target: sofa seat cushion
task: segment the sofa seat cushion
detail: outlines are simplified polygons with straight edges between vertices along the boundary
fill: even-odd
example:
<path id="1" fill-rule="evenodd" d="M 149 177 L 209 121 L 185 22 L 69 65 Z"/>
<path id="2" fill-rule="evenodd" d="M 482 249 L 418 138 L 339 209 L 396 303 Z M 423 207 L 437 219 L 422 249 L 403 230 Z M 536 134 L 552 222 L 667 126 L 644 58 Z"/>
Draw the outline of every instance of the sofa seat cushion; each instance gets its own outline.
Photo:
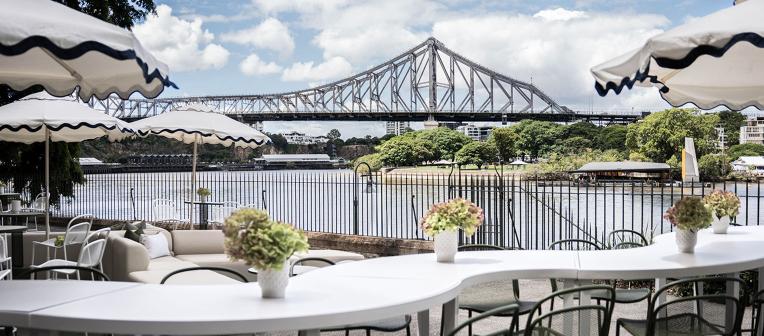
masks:
<path id="1" fill-rule="evenodd" d="M 227 268 L 235 271 L 245 276 L 250 281 L 256 281 L 256 275 L 248 273 L 249 266 L 242 261 L 231 261 L 226 254 L 190 254 L 186 255 L 178 255 L 175 257 L 186 262 L 201 266 L 210 267 L 208 266 Z"/>
<path id="2" fill-rule="evenodd" d="M 209 254 L 225 254 L 224 241 L 224 236 L 222 230 L 175 230 L 171 232 L 173 243 L 173 250 L 176 255 Z"/>
<path id="3" fill-rule="evenodd" d="M 366 259 L 363 255 L 357 253 L 337 250 L 330 250 L 310 250 L 305 253 L 298 253 L 293 256 L 293 258 L 312 258 L 316 257 L 326 259 L 331 261 L 335 263 L 346 261 L 356 261 Z M 319 262 L 308 261 L 302 264 L 305 266 L 315 266 L 320 267 L 327 266 L 323 263 Z"/>
<path id="4" fill-rule="evenodd" d="M 179 269 L 198 266 L 196 264 L 182 260 L 176 257 L 169 256 L 159 257 L 160 258 L 151 259 L 148 266 L 146 270 L 149 271 L 167 271 L 167 272 Z"/>
<path id="5" fill-rule="evenodd" d="M 181 273 L 173 276 L 165 283 L 169 285 L 207 285 L 240 283 L 241 282 L 212 271 L 202 270 L 197 271 L 193 271 Z M 159 284 L 164 277 L 172 271 L 170 270 L 160 270 L 156 271 L 142 271 L 130 273 L 129 276 L 130 281 L 152 284 Z"/>

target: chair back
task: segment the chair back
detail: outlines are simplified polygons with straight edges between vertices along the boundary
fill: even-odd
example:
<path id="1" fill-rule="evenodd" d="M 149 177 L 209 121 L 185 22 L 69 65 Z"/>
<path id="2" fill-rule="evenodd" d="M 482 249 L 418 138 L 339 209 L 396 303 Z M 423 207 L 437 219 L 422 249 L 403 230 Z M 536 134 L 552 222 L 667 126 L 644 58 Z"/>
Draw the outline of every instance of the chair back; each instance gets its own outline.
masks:
<path id="1" fill-rule="evenodd" d="M 52 271 L 66 270 L 75 271 L 79 273 L 86 272 L 90 274 L 90 279 L 95 280 L 110 281 L 109 277 L 99 270 L 94 268 L 88 267 L 69 265 L 60 265 L 58 266 L 38 267 L 32 268 L 22 275 L 23 277 L 27 277 L 32 280 L 38 280 L 37 275 L 44 272 L 46 273 Z"/>
<path id="2" fill-rule="evenodd" d="M 504 250 L 506 249 L 500 246 L 485 244 L 467 244 L 458 247 L 458 251 L 485 251 L 500 250 Z"/>
<path id="3" fill-rule="evenodd" d="M 525 336 L 550 335 L 608 335 L 615 301 L 615 291 L 612 286 L 602 285 L 592 285 L 566 289 L 554 292 L 537 303 L 529 314 L 525 331 Z M 584 304 L 567 308 L 553 309 L 543 314 L 541 312 L 542 306 L 551 306 L 555 298 L 572 296 L 574 298 L 590 297 L 596 294 L 601 304 Z"/>
<path id="4" fill-rule="evenodd" d="M 30 205 L 30 208 L 35 210 L 44 211 L 46 208 L 46 204 L 49 202 L 50 194 L 46 192 L 43 192 L 38 194 Z"/>
<path id="5" fill-rule="evenodd" d="M 179 211 L 175 202 L 171 200 L 163 199 L 156 199 L 152 201 L 152 221 L 158 222 L 162 221 L 166 221 L 177 220 L 181 219 Z"/>
<path id="6" fill-rule="evenodd" d="M 87 221 L 88 222 L 92 225 L 94 221 L 95 217 L 94 215 L 90 214 L 84 214 L 71 218 L 67 225 L 67 229 L 76 223 L 79 223 Z"/>
<path id="7" fill-rule="evenodd" d="M 64 246 L 75 244 L 81 244 L 85 242 L 88 236 L 91 226 L 91 222 L 81 222 L 68 227 L 64 236 Z"/>
<path id="8" fill-rule="evenodd" d="M 587 240 L 579 239 L 562 239 L 564 240 L 559 240 L 552 243 L 548 246 L 548 250 L 601 250 L 600 246 L 593 242 Z"/>
<path id="9" fill-rule="evenodd" d="M 289 276 L 291 277 L 297 275 L 294 270 L 295 270 L 295 266 L 299 266 L 305 264 L 303 263 L 310 262 L 324 264 L 324 266 L 331 266 L 336 264 L 336 263 L 330 260 L 324 258 L 316 257 L 305 257 L 307 258 L 302 258 L 295 261 L 291 264 L 289 271 Z"/>
<path id="10" fill-rule="evenodd" d="M 659 289 L 651 299 L 648 308 L 647 334 L 672 334 L 735 335 L 740 331 L 744 310 L 744 301 L 749 293 L 745 282 L 738 278 L 730 277 L 703 277 L 674 281 Z M 657 300 L 661 295 L 669 292 L 676 293 L 681 292 L 687 295 L 670 299 L 674 296 L 665 295 L 671 300 L 659 304 Z M 727 294 L 725 288 L 733 284 L 737 284 L 742 292 L 739 298 L 733 295 Z M 698 293 L 697 288 L 703 288 L 705 293 Z"/>
<path id="11" fill-rule="evenodd" d="M 2 234 L 0 234 L 0 267 L 2 267 L 2 262 L 7 258 L 9 258 L 9 254 L 7 242 L 5 236 Z"/>
<path id="12" fill-rule="evenodd" d="M 618 230 L 614 230 L 609 233 L 606 240 L 607 246 L 613 249 L 618 249 L 615 247 L 620 246 L 620 248 L 628 248 L 645 246 L 649 245 L 648 241 L 642 233 L 637 231 L 625 229 L 620 229 Z"/>
<path id="13" fill-rule="evenodd" d="M 80 253 L 78 260 L 77 265 L 83 267 L 96 267 L 100 265 L 102 260 L 106 245 L 107 241 L 106 239 L 97 239 L 86 244 L 81 248 Z"/>
<path id="14" fill-rule="evenodd" d="M 223 223 L 227 217 L 229 217 L 232 213 L 240 208 L 240 204 L 236 202 L 225 202 L 220 206 L 218 207 L 217 211 L 213 212 L 210 221 L 212 222 Z"/>
<path id="15" fill-rule="evenodd" d="M 500 307 L 485 312 L 470 318 L 454 328 L 447 336 L 457 336 L 464 328 L 468 328 L 473 324 L 481 320 L 491 317 L 497 316 L 504 317 L 511 316 L 512 318 L 511 322 L 508 325 L 503 323 L 501 324 L 507 327 L 491 331 L 489 335 L 514 335 L 517 328 L 519 307 L 516 303 Z"/>
<path id="16" fill-rule="evenodd" d="M 220 267 L 216 267 L 210 266 L 208 267 L 193 267 L 185 268 L 173 271 L 168 274 L 161 279 L 160 284 L 164 284 L 172 277 L 178 274 L 187 272 L 200 271 L 204 270 L 208 271 L 212 271 L 220 273 L 225 273 L 232 276 L 238 280 L 247 284 L 248 280 L 243 275 L 231 269 Z"/>

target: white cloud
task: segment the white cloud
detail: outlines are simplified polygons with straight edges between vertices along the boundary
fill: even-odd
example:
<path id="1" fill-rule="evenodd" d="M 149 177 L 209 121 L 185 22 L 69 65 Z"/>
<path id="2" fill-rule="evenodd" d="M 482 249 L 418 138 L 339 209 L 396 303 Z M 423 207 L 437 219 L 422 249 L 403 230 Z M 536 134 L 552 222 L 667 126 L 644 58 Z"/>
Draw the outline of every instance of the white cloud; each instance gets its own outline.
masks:
<path id="1" fill-rule="evenodd" d="M 221 36 L 221 40 L 234 43 L 246 45 L 251 45 L 256 47 L 275 51 L 285 56 L 290 55 L 293 51 L 295 46 L 294 41 L 289 31 L 288 27 L 276 18 L 268 18 L 256 26 L 242 30 L 226 33 Z"/>
<path id="2" fill-rule="evenodd" d="M 214 39 L 214 34 L 203 28 L 201 19 L 195 19 L 191 21 L 182 20 L 172 15 L 172 8 L 166 5 L 159 5 L 156 10 L 157 14 L 148 17 L 146 21 L 134 27 L 133 31 L 143 45 L 158 58 L 170 66 L 171 71 L 192 71 L 223 67 L 227 62 L 230 54 L 228 50 L 217 44 L 211 43 Z"/>
<path id="3" fill-rule="evenodd" d="M 305 62 L 298 62 L 293 64 L 288 68 L 283 71 L 281 79 L 285 81 L 307 81 L 320 82 L 337 79 L 348 76 L 352 73 L 352 66 L 347 60 L 341 57 L 332 57 L 319 64 L 315 65 L 313 61 Z"/>
<path id="4" fill-rule="evenodd" d="M 262 60 L 254 53 L 252 53 L 243 60 L 240 64 L 240 69 L 242 73 L 249 76 L 262 75 L 266 75 L 278 73 L 282 71 L 282 67 L 273 62 L 266 62 Z"/>
<path id="5" fill-rule="evenodd" d="M 436 22 L 433 27 L 433 35 L 455 51 L 476 62 L 498 72 L 519 80 L 528 81 L 532 78 L 535 85 L 544 91 L 559 103 L 569 105 L 587 105 L 594 92 L 594 81 L 589 71 L 591 67 L 639 46 L 649 37 L 661 32 L 663 27 L 669 23 L 664 16 L 641 14 L 622 14 L 570 11 L 563 9 L 540 11 L 536 15 L 502 14 L 469 16 Z M 628 102 L 620 96 L 617 100 L 624 108 Z M 641 99 L 633 99 L 632 103 L 647 101 Z M 595 97 L 594 104 L 604 103 Z"/>

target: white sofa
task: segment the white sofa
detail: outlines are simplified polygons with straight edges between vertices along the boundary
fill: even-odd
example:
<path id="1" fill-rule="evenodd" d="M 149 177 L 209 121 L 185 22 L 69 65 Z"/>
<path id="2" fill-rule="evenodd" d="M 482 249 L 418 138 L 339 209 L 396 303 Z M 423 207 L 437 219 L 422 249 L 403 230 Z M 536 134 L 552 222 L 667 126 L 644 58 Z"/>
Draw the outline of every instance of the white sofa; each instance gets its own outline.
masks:
<path id="1" fill-rule="evenodd" d="M 256 275 L 248 273 L 249 266 L 241 261 L 230 261 L 224 250 L 224 237 L 221 230 L 179 230 L 169 231 L 156 227 L 150 226 L 145 230 L 146 234 L 163 234 L 167 239 L 172 256 L 167 256 L 151 259 L 146 248 L 141 244 L 130 239 L 124 238 L 124 231 L 112 231 L 109 236 L 103 260 L 104 272 L 114 281 L 127 281 L 149 283 L 159 283 L 164 276 L 175 270 L 189 267 L 204 266 L 214 266 L 232 269 L 245 276 L 251 281 L 256 281 Z M 174 284 L 207 284 L 228 283 L 236 281 L 220 273 L 209 271 L 197 271 L 175 275 L 170 281 Z M 357 253 L 335 250 L 311 250 L 306 253 L 293 256 L 292 260 L 307 257 L 320 257 L 336 262 L 362 260 L 363 256 Z M 37 240 L 43 237 L 25 237 L 25 247 L 32 245 L 28 240 Z M 28 266 L 30 259 L 25 251 Z M 38 255 L 44 254 L 37 251 Z"/>

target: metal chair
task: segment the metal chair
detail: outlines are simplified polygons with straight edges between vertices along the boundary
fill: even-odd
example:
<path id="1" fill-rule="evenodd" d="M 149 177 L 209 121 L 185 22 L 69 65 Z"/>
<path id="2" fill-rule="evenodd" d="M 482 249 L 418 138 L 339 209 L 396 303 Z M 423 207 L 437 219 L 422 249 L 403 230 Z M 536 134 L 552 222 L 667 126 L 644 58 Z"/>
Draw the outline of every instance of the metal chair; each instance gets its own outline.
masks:
<path id="1" fill-rule="evenodd" d="M 658 298 L 683 286 L 689 285 L 695 288 L 711 288 L 715 285 L 729 285 L 733 283 L 739 285 L 743 293 L 740 298 L 747 298 L 748 290 L 745 282 L 738 278 L 728 277 L 704 277 L 679 280 L 670 283 L 658 290 L 650 301 L 648 307 L 646 320 L 624 319 L 618 319 L 616 327 L 616 335 L 620 335 L 621 328 L 633 335 L 667 335 L 671 334 L 706 335 L 734 335 L 739 334 L 744 312 L 744 301 L 734 296 L 724 293 L 711 294 L 705 293 L 676 298 L 662 303 L 658 303 Z"/>
<path id="2" fill-rule="evenodd" d="M 764 290 L 760 290 L 753 298 L 752 303 L 752 318 L 751 327 L 752 325 L 751 335 L 759 335 L 760 328 L 762 328 L 761 323 L 764 322 L 762 319 L 764 319 L 764 313 L 762 313 L 762 309 L 764 306 Z"/>
<path id="3" fill-rule="evenodd" d="M 507 328 L 505 328 L 491 332 L 491 335 L 513 335 L 518 328 L 518 310 L 519 308 L 517 304 L 512 304 L 495 308 L 470 318 L 458 326 L 446 336 L 456 336 L 459 332 L 465 328 L 471 329 L 472 324 L 489 317 L 501 317 L 512 316 L 512 320 Z"/>
<path id="4" fill-rule="evenodd" d="M 213 213 L 209 221 L 212 227 L 222 227 L 226 218 L 230 216 L 232 213 L 240 208 L 240 204 L 237 202 L 223 202 L 223 204 L 216 209 Z"/>
<path id="5" fill-rule="evenodd" d="M 181 216 L 176 203 L 174 201 L 166 199 L 155 199 L 151 201 L 152 207 L 152 221 L 157 222 L 173 221 L 186 222 L 190 221 L 187 219 L 183 219 Z"/>
<path id="6" fill-rule="evenodd" d="M 636 247 L 640 247 L 649 245 L 648 241 L 642 233 L 637 231 L 625 229 L 620 229 L 618 230 L 614 230 L 609 233 L 606 240 L 607 244 L 606 246 L 612 249 L 625 248 Z"/>
<path id="7" fill-rule="evenodd" d="M 304 263 L 309 262 L 315 263 L 324 264 L 324 266 L 331 266 L 335 265 L 335 262 L 324 258 L 316 257 L 305 257 L 307 258 L 302 258 L 295 261 L 290 265 L 289 276 L 291 277 L 303 274 L 323 266 L 315 266 L 303 265 Z"/>
<path id="8" fill-rule="evenodd" d="M 511 314 L 526 315 L 536 305 L 537 301 L 524 301 L 520 300 L 519 283 L 517 279 L 508 279 L 483 283 L 464 289 L 459 296 L 457 300 L 460 309 L 467 310 L 470 319 L 474 313 L 482 314 L 495 309 L 513 304 L 517 305 L 517 309 Z M 461 245 L 457 251 L 501 251 L 506 249 L 500 246 L 481 244 Z M 472 336 L 472 326 L 468 325 L 468 334 Z M 510 315 L 499 315 L 502 313 L 494 313 L 495 316 L 512 316 Z"/>
<path id="9" fill-rule="evenodd" d="M 12 259 L 9 254 L 7 241 L 5 236 L 0 234 L 0 280 L 6 277 L 10 280 L 12 280 Z"/>
<path id="10" fill-rule="evenodd" d="M 49 202 L 50 197 L 50 193 L 46 192 L 40 192 L 35 198 L 27 207 L 22 208 L 22 210 L 33 211 L 39 211 L 46 212 L 46 206 Z M 35 231 L 39 230 L 36 216 L 33 217 L 35 227 Z M 29 219 L 28 216 L 25 222 L 25 226 L 29 224 Z"/>
<path id="11" fill-rule="evenodd" d="M 601 250 L 600 246 L 593 242 L 587 240 L 579 239 L 563 239 L 551 243 L 546 249 L 553 250 L 575 250 L 573 251 L 582 250 Z M 559 290 L 558 279 L 550 279 L 551 287 L 552 291 L 554 292 Z"/>
<path id="12" fill-rule="evenodd" d="M 89 242 L 82 247 L 77 261 L 76 262 L 63 259 L 52 259 L 40 265 L 32 266 L 32 268 L 40 268 L 64 266 L 75 266 L 89 268 L 102 268 L 101 265 L 107 239 L 101 238 Z M 54 270 L 54 272 L 68 276 L 76 272 L 78 280 L 80 277 L 80 273 L 72 269 L 69 270 L 64 269 L 60 270 Z"/>
<path id="13" fill-rule="evenodd" d="M 71 245 L 83 244 L 87 238 L 95 216 L 88 214 L 73 217 L 68 224 L 64 236 L 63 244 L 60 246 L 56 245 L 56 238 L 51 238 L 40 242 L 34 241 L 32 251 L 32 263 L 35 263 L 35 252 L 38 246 L 41 246 L 45 248 L 47 253 L 46 258 L 50 259 L 50 250 L 53 249 L 53 258 L 57 258 L 57 253 L 59 249 L 63 250 L 63 255 L 65 260 L 68 260 L 67 251 L 67 247 Z"/>
<path id="14" fill-rule="evenodd" d="M 198 271 L 212 271 L 220 273 L 225 273 L 232 276 L 238 280 L 244 283 L 248 283 L 248 280 L 241 274 L 231 269 L 220 267 L 209 266 L 207 267 L 193 267 L 185 268 L 173 271 L 168 274 L 161 279 L 160 284 L 164 284 L 172 277 L 178 274 L 187 272 Z"/>
<path id="15" fill-rule="evenodd" d="M 102 272 L 97 269 L 89 267 L 80 266 L 72 265 L 59 265 L 55 266 L 51 266 L 32 268 L 23 274 L 24 277 L 28 277 L 33 280 L 37 280 L 37 274 L 45 272 L 65 272 L 72 273 L 77 272 L 78 275 L 82 275 L 82 272 L 87 272 L 90 276 L 90 280 L 110 281 L 110 278 Z M 82 280 L 82 276 L 78 276 L 77 280 Z"/>
<path id="16" fill-rule="evenodd" d="M 615 292 L 611 286 L 603 285 L 592 285 L 566 289 L 554 292 L 538 302 L 536 307 L 530 313 L 523 334 L 527 336 L 537 336 L 542 335 L 546 336 L 559 335 L 597 335 L 604 336 L 608 335 L 614 306 Z M 587 296 L 591 296 L 596 293 L 604 293 L 602 301 L 606 304 L 580 304 L 575 306 L 558 309 L 550 308 L 549 312 L 542 314 L 540 309 L 544 304 L 551 303 L 558 297 L 572 297 L 577 298 Z"/>

